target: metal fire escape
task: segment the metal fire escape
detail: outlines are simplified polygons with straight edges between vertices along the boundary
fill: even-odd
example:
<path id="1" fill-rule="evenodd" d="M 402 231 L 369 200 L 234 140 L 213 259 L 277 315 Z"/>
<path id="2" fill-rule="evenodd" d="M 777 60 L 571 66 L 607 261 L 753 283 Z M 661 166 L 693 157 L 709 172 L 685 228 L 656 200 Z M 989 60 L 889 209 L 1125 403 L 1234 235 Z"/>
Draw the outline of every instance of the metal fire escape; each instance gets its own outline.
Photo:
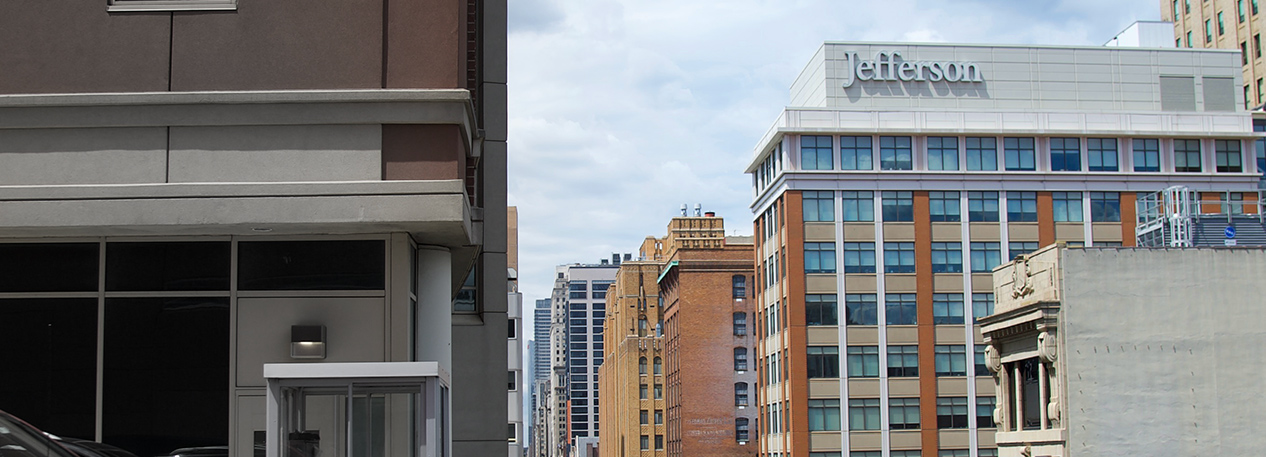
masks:
<path id="1" fill-rule="evenodd" d="M 1136 227 L 1137 246 L 1154 247 L 1181 247 L 1223 245 L 1222 228 L 1239 227 L 1242 239 L 1256 246 L 1266 233 L 1263 223 L 1263 199 L 1260 191 L 1257 200 L 1234 200 L 1230 192 L 1223 192 L 1218 200 L 1206 200 L 1201 198 L 1201 193 L 1193 191 L 1184 186 L 1172 186 L 1161 191 L 1139 197 L 1137 204 L 1138 223 Z"/>

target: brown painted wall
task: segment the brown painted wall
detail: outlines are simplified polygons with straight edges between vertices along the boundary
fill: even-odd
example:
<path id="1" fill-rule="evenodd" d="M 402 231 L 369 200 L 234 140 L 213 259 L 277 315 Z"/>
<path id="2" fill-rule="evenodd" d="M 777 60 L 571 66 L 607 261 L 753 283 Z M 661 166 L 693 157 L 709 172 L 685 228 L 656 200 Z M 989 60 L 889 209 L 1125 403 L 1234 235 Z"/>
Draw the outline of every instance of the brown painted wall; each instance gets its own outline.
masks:
<path id="1" fill-rule="evenodd" d="M 387 180 L 420 180 L 461 179 L 464 171 L 466 153 L 460 125 L 439 124 L 437 125 L 382 125 L 382 179 Z"/>
<path id="2" fill-rule="evenodd" d="M 1121 220 L 1122 228 L 1122 246 L 1136 246 L 1137 242 L 1135 232 L 1137 221 L 1136 208 L 1137 194 L 1130 192 L 1120 192 L 1120 199 Z"/>
<path id="3" fill-rule="evenodd" d="M 918 338 L 919 396 L 922 449 L 926 455 L 938 450 L 938 441 L 936 411 L 937 384 L 936 380 L 934 347 L 935 343 L 935 330 L 932 299 L 933 281 L 931 250 L 931 231 L 929 195 L 927 191 L 914 191 L 913 196 L 913 209 L 915 236 L 916 299 L 917 307 L 916 314 Z"/>
<path id="4" fill-rule="evenodd" d="M 384 87 L 391 88 L 442 87 L 449 88 L 465 88 L 466 42 L 465 1 L 449 0 L 387 0 L 387 43 Z"/>
<path id="5" fill-rule="evenodd" d="M 783 286 L 783 301 L 786 310 L 783 324 L 788 332 L 788 351 L 784 363 L 787 367 L 788 379 L 784 380 L 790 389 L 786 397 L 788 401 L 784 416 L 791 426 L 789 451 L 794 455 L 806 455 L 809 448 L 808 416 L 807 333 L 805 324 L 804 301 L 805 280 L 804 269 L 804 234 L 802 196 L 801 191 L 788 191 L 780 201 L 782 207 L 780 232 L 786 235 L 786 244 L 782 250 L 786 258 L 780 258 L 780 263 L 785 264 L 784 272 L 800 272 L 781 276 L 780 282 Z M 842 415 L 847 409 L 842 405 Z"/>
<path id="6" fill-rule="evenodd" d="M 1056 241 L 1055 228 L 1055 224 L 1053 214 L 1053 197 L 1051 192 L 1037 192 L 1037 207 L 1039 238 L 1039 247 L 1051 244 Z"/>

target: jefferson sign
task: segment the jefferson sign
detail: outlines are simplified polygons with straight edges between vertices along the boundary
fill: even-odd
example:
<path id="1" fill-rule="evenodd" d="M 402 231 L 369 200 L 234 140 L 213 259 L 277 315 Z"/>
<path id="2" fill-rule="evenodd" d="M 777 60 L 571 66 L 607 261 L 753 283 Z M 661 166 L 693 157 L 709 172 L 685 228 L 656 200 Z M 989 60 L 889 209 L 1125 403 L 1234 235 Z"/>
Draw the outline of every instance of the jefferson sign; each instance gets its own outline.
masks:
<path id="1" fill-rule="evenodd" d="M 900 59 L 900 53 L 895 51 L 879 51 L 873 60 L 860 60 L 857 52 L 845 52 L 844 87 L 850 87 L 855 80 L 870 81 L 940 81 L 970 83 L 983 82 L 982 73 L 975 62 L 965 62 L 907 61 Z"/>

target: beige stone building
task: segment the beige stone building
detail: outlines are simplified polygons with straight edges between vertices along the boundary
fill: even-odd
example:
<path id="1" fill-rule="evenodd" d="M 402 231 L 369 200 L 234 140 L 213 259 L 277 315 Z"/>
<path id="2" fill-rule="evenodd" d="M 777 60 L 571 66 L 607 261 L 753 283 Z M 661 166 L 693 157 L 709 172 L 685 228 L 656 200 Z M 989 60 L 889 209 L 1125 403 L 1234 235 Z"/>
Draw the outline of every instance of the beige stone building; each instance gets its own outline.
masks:
<path id="1" fill-rule="evenodd" d="M 1173 22 L 1175 46 L 1190 48 L 1213 48 L 1240 50 L 1243 69 L 1242 89 L 1245 106 L 1259 111 L 1266 100 L 1266 88 L 1263 80 L 1266 76 L 1262 50 L 1262 34 L 1266 24 L 1259 0 L 1160 0 L 1162 20 Z"/>

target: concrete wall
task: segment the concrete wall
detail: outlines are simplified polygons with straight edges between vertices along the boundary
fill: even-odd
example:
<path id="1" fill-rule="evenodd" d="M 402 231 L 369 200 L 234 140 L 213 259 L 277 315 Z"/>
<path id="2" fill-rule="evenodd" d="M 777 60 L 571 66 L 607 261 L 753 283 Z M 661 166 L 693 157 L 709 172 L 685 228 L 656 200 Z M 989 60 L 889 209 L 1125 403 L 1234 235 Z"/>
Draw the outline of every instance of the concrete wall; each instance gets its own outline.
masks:
<path id="1" fill-rule="evenodd" d="M 1259 394 L 1266 371 L 1257 352 L 1266 345 L 1266 317 L 1260 312 L 1262 295 L 1266 294 L 1266 249 L 1103 249 L 1067 249 L 1063 255 L 1064 297 L 1061 313 L 1064 357 L 1067 371 L 1068 448 L 1076 455 L 1152 456 L 1157 455 L 1253 455 L 1266 446 L 1261 423 L 1266 422 L 1266 398 Z"/>

